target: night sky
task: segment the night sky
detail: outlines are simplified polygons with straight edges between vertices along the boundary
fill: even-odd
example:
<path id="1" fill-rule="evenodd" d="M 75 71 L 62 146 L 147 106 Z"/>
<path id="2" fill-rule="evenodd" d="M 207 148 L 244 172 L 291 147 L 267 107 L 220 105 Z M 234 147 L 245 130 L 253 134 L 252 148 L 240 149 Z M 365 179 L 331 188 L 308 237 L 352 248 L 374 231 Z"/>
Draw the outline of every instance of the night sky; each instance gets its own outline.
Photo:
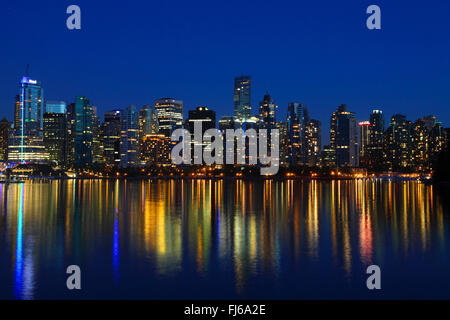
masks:
<path id="1" fill-rule="evenodd" d="M 75 95 L 86 95 L 101 113 L 112 108 L 148 104 L 161 97 L 173 97 L 185 101 L 185 113 L 199 105 L 206 105 L 217 111 L 218 119 L 223 115 L 233 115 L 233 78 L 242 74 L 249 74 L 253 79 L 252 102 L 254 115 L 266 91 L 270 93 L 278 106 L 277 120 L 285 120 L 288 101 L 304 102 L 309 108 L 311 116 L 323 122 L 323 144 L 328 143 L 329 115 L 341 103 L 347 104 L 359 120 L 368 120 L 371 109 L 381 108 L 388 119 L 395 113 L 405 113 L 411 121 L 428 114 L 436 114 L 446 127 L 450 125 L 450 2 L 446 0 L 410 1 L 351 1 L 320 0 L 272 1 L 216 1 L 29 1 L 2 1 L 0 12 L 0 115 L 12 119 L 15 95 L 19 92 L 19 81 L 30 63 L 30 78 L 41 81 L 46 99 L 73 101 Z M 382 14 L 382 30 L 371 31 L 366 28 L 366 8 L 372 4 L 380 5 Z M 66 29 L 66 7 L 72 4 L 81 6 L 82 30 Z"/>

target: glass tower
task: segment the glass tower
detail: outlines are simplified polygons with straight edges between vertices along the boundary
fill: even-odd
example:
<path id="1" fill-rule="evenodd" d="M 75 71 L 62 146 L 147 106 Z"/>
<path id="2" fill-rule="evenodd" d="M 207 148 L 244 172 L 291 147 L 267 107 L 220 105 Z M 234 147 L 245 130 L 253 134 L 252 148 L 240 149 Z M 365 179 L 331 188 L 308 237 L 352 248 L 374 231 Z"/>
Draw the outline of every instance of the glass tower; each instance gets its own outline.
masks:
<path id="1" fill-rule="evenodd" d="M 236 118 L 242 121 L 251 117 L 251 78 L 248 76 L 241 76 L 234 79 L 234 110 Z"/>

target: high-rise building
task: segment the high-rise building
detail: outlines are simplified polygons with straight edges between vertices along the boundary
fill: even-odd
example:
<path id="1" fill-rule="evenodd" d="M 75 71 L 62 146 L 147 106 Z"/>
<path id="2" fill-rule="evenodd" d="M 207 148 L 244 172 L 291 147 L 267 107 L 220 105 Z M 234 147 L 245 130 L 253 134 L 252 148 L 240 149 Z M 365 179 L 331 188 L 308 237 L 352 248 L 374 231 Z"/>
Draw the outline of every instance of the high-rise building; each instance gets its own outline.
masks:
<path id="1" fill-rule="evenodd" d="M 123 112 L 121 116 L 121 127 L 120 150 L 120 167 L 129 167 L 138 165 L 139 163 L 138 159 L 139 155 L 138 132 L 139 117 L 138 112 L 135 106 L 131 105 L 126 108 Z"/>
<path id="2" fill-rule="evenodd" d="M 43 137 L 44 145 L 46 150 L 49 155 L 49 160 L 50 162 L 59 166 L 64 166 L 66 163 L 66 138 L 67 134 L 66 125 L 67 123 L 65 114 L 61 113 L 46 112 L 43 117 L 44 119 Z"/>
<path id="3" fill-rule="evenodd" d="M 320 166 L 321 148 L 321 122 L 317 120 L 311 119 L 306 125 L 304 133 L 305 139 L 305 145 L 306 155 L 305 164 L 309 166 Z"/>
<path id="4" fill-rule="evenodd" d="M 372 170 L 379 171 L 385 168 L 385 164 L 384 157 L 383 144 L 385 129 L 385 119 L 382 110 L 373 110 L 370 116 L 369 135 L 369 139 L 368 144 L 366 148 L 367 152 L 366 151 L 367 156 L 364 160 L 367 167 Z"/>
<path id="5" fill-rule="evenodd" d="M 262 128 L 268 128 L 266 129 L 274 128 L 276 123 L 276 111 L 277 107 L 274 102 L 270 95 L 267 92 L 263 99 L 264 100 L 259 103 L 259 116 L 260 124 Z"/>
<path id="6" fill-rule="evenodd" d="M 203 135 L 207 130 L 212 129 L 216 127 L 216 112 L 210 109 L 205 106 L 200 106 L 193 110 L 189 110 L 188 114 L 188 118 L 186 121 L 186 125 L 191 135 L 192 146 L 191 150 L 193 163 L 197 164 L 201 164 L 201 159 L 197 159 L 195 155 L 195 149 L 201 146 L 202 154 L 204 149 L 207 145 L 207 143 L 203 141 Z M 195 127 L 200 125 L 201 129 L 201 136 L 199 140 L 196 139 L 195 132 Z"/>
<path id="7" fill-rule="evenodd" d="M 412 163 L 412 156 L 411 122 L 406 119 L 405 115 L 397 114 L 392 116 L 390 124 L 385 133 L 384 140 L 385 161 L 389 169 L 394 171 L 403 170 L 410 167 Z"/>
<path id="8" fill-rule="evenodd" d="M 103 149 L 104 147 L 103 136 L 102 129 L 100 121 L 100 117 L 98 115 L 96 106 L 92 106 L 92 159 L 94 164 L 105 164 L 104 153 Z"/>
<path id="9" fill-rule="evenodd" d="M 235 117 L 241 121 L 251 117 L 251 78 L 248 76 L 241 76 L 234 79 L 234 109 Z"/>
<path id="10" fill-rule="evenodd" d="M 284 167 L 288 167 L 290 163 L 289 154 L 289 142 L 288 129 L 288 125 L 287 121 L 282 121 L 284 122 L 280 122 L 276 123 L 276 127 L 279 131 L 279 162 L 280 166 Z"/>
<path id="11" fill-rule="evenodd" d="M 159 130 L 159 126 L 156 109 L 152 106 L 148 105 L 143 105 L 139 112 L 139 129 L 138 133 L 139 149 L 139 155 L 140 161 L 144 162 L 144 155 L 143 153 L 144 149 L 143 142 L 143 138 L 147 135 L 154 134 L 158 134 Z"/>
<path id="12" fill-rule="evenodd" d="M 0 161 L 7 161 L 8 159 L 8 142 L 9 136 L 11 129 L 11 123 L 5 118 L 3 118 L 0 122 Z"/>
<path id="13" fill-rule="evenodd" d="M 234 117 L 230 116 L 223 116 L 219 121 L 219 129 L 224 135 L 227 129 L 231 129 L 234 130 L 235 128 L 235 122 Z"/>
<path id="14" fill-rule="evenodd" d="M 103 140 L 103 154 L 105 161 L 106 165 L 113 166 L 119 166 L 120 162 L 120 148 L 121 126 L 121 116 L 122 110 L 112 110 L 104 113 L 104 122 L 102 126 Z"/>
<path id="15" fill-rule="evenodd" d="M 290 163 L 293 165 L 301 165 L 305 164 L 306 151 L 305 144 L 305 129 L 306 125 L 309 121 L 309 116 L 308 111 L 305 105 L 300 103 L 294 102 L 288 103 L 287 122 L 287 127 L 289 155 Z"/>
<path id="16" fill-rule="evenodd" d="M 159 165 L 170 164 L 171 146 L 171 139 L 165 136 L 166 135 L 153 133 L 152 134 L 148 134 L 143 137 L 142 149 L 141 150 L 142 156 L 141 160 L 144 164 L 149 165 Z"/>
<path id="17" fill-rule="evenodd" d="M 367 167 L 368 153 L 368 149 L 370 133 L 370 121 L 361 121 L 363 122 L 359 122 L 359 126 L 360 134 L 359 133 L 360 139 L 360 165 L 365 167 L 366 165 Z"/>
<path id="18" fill-rule="evenodd" d="M 170 98 L 163 98 L 155 101 L 155 108 L 157 112 L 157 116 L 159 125 L 159 133 L 164 134 L 165 136 L 170 138 L 173 131 L 177 129 L 182 127 L 183 123 L 183 101 Z"/>
<path id="19" fill-rule="evenodd" d="M 58 113 L 65 114 L 67 110 L 67 105 L 65 101 L 47 101 L 46 104 L 46 112 L 49 113 Z"/>
<path id="20" fill-rule="evenodd" d="M 353 112 L 348 111 L 346 105 L 340 105 L 337 111 L 333 112 L 330 123 L 330 147 L 334 151 L 336 158 L 336 167 L 359 167 L 359 154 L 357 121 L 354 116 Z"/>
<path id="21" fill-rule="evenodd" d="M 74 166 L 80 167 L 92 164 L 93 160 L 92 148 L 93 146 L 93 110 L 88 98 L 81 96 L 77 96 L 74 105 L 74 115 L 75 119 L 74 124 Z"/>
<path id="22" fill-rule="evenodd" d="M 44 99 L 43 90 L 40 83 L 27 77 L 23 77 L 20 84 L 21 88 L 21 93 L 16 98 L 15 110 L 14 133 L 10 138 L 8 150 L 8 160 L 15 162 L 45 162 L 48 158 L 43 142 L 42 128 L 43 128 Z"/>

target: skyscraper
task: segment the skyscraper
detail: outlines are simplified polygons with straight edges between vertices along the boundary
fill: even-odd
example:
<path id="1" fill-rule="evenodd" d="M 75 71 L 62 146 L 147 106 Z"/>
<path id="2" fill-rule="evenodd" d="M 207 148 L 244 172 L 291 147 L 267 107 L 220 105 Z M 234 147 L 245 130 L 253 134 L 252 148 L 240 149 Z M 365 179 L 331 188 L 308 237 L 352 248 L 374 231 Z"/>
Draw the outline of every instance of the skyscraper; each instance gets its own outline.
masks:
<path id="1" fill-rule="evenodd" d="M 340 105 L 337 111 L 333 112 L 330 123 L 330 148 L 334 151 L 336 158 L 336 167 L 355 167 L 359 166 L 359 157 L 358 136 L 357 121 L 354 116 L 353 112 L 348 111 L 346 105 Z"/>
<path id="2" fill-rule="evenodd" d="M 251 78 L 248 76 L 241 76 L 235 78 L 234 83 L 234 109 L 235 117 L 240 120 L 243 121 L 243 120 L 251 117 Z"/>
<path id="3" fill-rule="evenodd" d="M 367 165 L 368 153 L 368 149 L 370 133 L 370 122 L 368 121 L 361 121 L 363 122 L 359 122 L 359 126 L 360 134 L 359 133 L 360 139 L 360 163 L 363 167 Z"/>
<path id="4" fill-rule="evenodd" d="M 104 122 L 102 126 L 103 138 L 103 153 L 106 165 L 113 166 L 118 166 L 120 163 L 120 148 L 121 126 L 121 116 L 122 110 L 112 110 L 104 113 Z"/>
<path id="5" fill-rule="evenodd" d="M 170 138 L 173 131 L 177 129 L 182 127 L 183 121 L 183 101 L 170 98 L 163 98 L 155 101 L 155 108 L 157 111 L 157 115 L 159 126 L 159 132 Z"/>
<path id="6" fill-rule="evenodd" d="M 412 163 L 412 153 L 411 126 L 412 128 L 411 122 L 406 119 L 405 115 L 397 114 L 392 116 L 390 124 L 385 134 L 384 139 L 385 162 L 390 170 L 401 171 L 410 167 Z"/>
<path id="7" fill-rule="evenodd" d="M 121 126 L 120 149 L 120 166 L 125 167 L 129 167 L 138 165 L 139 148 L 138 139 L 138 130 L 139 116 L 136 107 L 130 104 L 123 112 L 121 116 Z"/>
<path id="8" fill-rule="evenodd" d="M 267 129 L 276 127 L 275 126 L 276 120 L 276 116 L 275 112 L 277 107 L 274 102 L 270 95 L 267 92 L 263 99 L 264 100 L 259 103 L 259 118 L 261 127 Z"/>
<path id="9" fill-rule="evenodd" d="M 3 118 L 0 122 L 0 161 L 7 161 L 8 159 L 8 142 L 9 136 L 11 129 L 11 123 L 5 118 Z"/>
<path id="10" fill-rule="evenodd" d="M 25 162 L 42 162 L 48 160 L 48 155 L 45 151 L 42 132 L 43 124 L 44 102 L 43 90 L 40 83 L 27 77 L 23 77 L 20 83 L 21 89 L 20 95 L 16 96 L 15 110 L 14 133 L 10 141 L 8 152 L 8 159 L 12 161 Z"/>
<path id="11" fill-rule="evenodd" d="M 80 167 L 92 164 L 93 160 L 92 150 L 93 138 L 93 110 L 88 98 L 81 96 L 77 96 L 74 105 L 75 120 L 74 127 L 74 162 L 75 166 Z"/>
<path id="12" fill-rule="evenodd" d="M 66 125 L 67 123 L 65 114 L 61 113 L 46 112 L 43 117 L 44 119 L 44 126 L 43 131 L 44 139 L 43 139 L 45 148 L 49 156 L 49 161 L 54 164 L 61 166 L 65 165 L 66 161 L 66 138 L 67 134 Z"/>
<path id="13" fill-rule="evenodd" d="M 383 170 L 385 166 L 383 146 L 384 135 L 385 131 L 385 119 L 382 110 L 373 110 L 370 116 L 369 137 L 367 148 L 367 156 L 365 159 L 365 163 L 368 168 L 372 170 L 379 171 Z"/>
<path id="14" fill-rule="evenodd" d="M 148 105 L 144 105 L 139 111 L 139 126 L 138 131 L 139 153 L 139 157 L 140 161 L 145 162 L 143 151 L 145 150 L 143 144 L 145 135 L 156 134 L 159 132 L 159 126 L 156 109 L 152 106 Z"/>
<path id="15" fill-rule="evenodd" d="M 317 120 L 312 119 L 306 124 L 305 131 L 305 149 L 306 151 L 305 164 L 309 166 L 320 166 L 321 146 L 321 122 Z"/>
<path id="16" fill-rule="evenodd" d="M 206 106 L 200 106 L 193 110 L 189 110 L 188 117 L 186 125 L 191 135 L 192 147 L 191 151 L 192 155 L 193 163 L 197 164 L 201 164 L 201 159 L 196 159 L 195 152 L 196 146 L 201 146 L 203 154 L 203 150 L 207 144 L 203 140 L 203 135 L 208 129 L 212 129 L 216 127 L 216 112 L 207 108 Z M 201 134 L 200 141 L 197 140 L 195 134 L 195 129 L 196 125 L 201 127 Z"/>
<path id="17" fill-rule="evenodd" d="M 64 114 L 66 113 L 67 105 L 65 101 L 47 101 L 46 104 L 46 112 L 51 113 L 60 113 Z"/>
<path id="18" fill-rule="evenodd" d="M 171 146 L 171 139 L 162 134 L 151 133 L 144 136 L 143 139 L 141 149 L 141 160 L 144 164 L 149 165 L 159 165 L 170 164 Z"/>
<path id="19" fill-rule="evenodd" d="M 305 105 L 300 103 L 294 102 L 288 103 L 287 122 L 287 131 L 289 147 L 288 148 L 290 163 L 293 165 L 302 165 L 305 163 L 305 159 L 306 153 L 304 137 L 305 137 L 305 130 L 306 124 L 309 120 L 309 117 L 307 109 Z"/>
<path id="20" fill-rule="evenodd" d="M 97 111 L 97 107 L 92 105 L 92 160 L 94 164 L 104 164 L 104 154 L 103 149 L 104 147 L 102 130 L 99 117 Z"/>

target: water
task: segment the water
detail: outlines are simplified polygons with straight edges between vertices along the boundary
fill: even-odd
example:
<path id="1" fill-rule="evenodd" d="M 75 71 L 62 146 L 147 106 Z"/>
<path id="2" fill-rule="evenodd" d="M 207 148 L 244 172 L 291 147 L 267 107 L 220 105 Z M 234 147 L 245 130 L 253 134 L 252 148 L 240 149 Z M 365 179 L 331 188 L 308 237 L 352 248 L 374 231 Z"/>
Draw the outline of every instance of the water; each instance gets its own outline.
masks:
<path id="1" fill-rule="evenodd" d="M 0 298 L 5 299 L 172 299 L 337 299 L 450 298 L 450 230 L 448 193 L 415 181 L 398 182 L 380 181 L 264 181 L 152 180 L 148 181 L 98 180 L 68 180 L 47 182 L 33 181 L 0 187 Z M 82 291 L 66 289 L 66 268 L 70 265 L 79 265 L 82 271 Z M 366 267 L 372 264 L 380 265 L 382 290 L 370 291 L 366 288 Z"/>

